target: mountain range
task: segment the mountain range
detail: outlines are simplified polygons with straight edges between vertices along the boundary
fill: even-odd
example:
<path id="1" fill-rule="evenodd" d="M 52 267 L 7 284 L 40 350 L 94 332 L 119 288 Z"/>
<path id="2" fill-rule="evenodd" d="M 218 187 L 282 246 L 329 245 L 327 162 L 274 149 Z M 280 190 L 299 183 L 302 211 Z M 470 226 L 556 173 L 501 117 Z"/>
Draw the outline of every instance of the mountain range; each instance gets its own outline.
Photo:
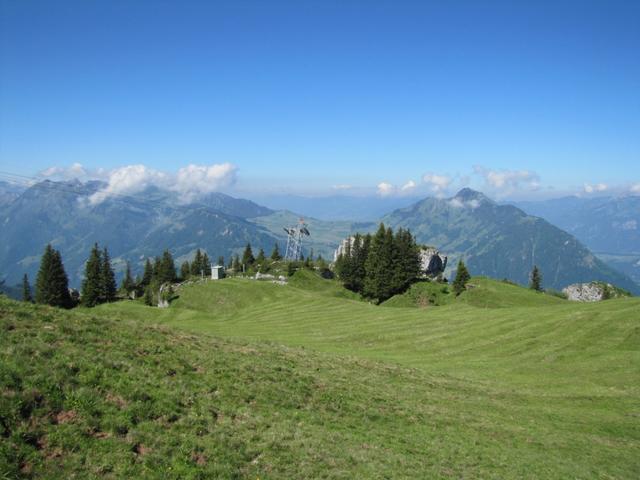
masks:
<path id="1" fill-rule="evenodd" d="M 551 200 L 513 203 L 529 214 L 539 216 L 577 237 L 601 259 L 630 276 L 635 282 L 640 284 L 640 196 L 629 195 L 621 197 L 605 196 L 595 198 L 571 196 Z"/>
<path id="2" fill-rule="evenodd" d="M 617 271 L 598 258 L 573 236 L 541 218 L 529 215 L 513 205 L 500 205 L 479 192 L 466 188 L 453 197 L 446 199 L 428 198 L 383 217 L 384 224 L 411 229 L 419 242 L 436 246 L 450 256 L 450 260 L 464 259 L 471 272 L 476 275 L 485 275 L 497 278 L 505 278 L 526 285 L 533 265 L 537 265 L 542 273 L 545 286 L 559 289 L 571 283 L 589 279 L 609 282 L 631 291 L 638 292 L 639 286 L 627 276 Z"/>
<path id="3" fill-rule="evenodd" d="M 212 260 L 241 252 L 248 242 L 256 249 L 263 247 L 268 255 L 277 241 L 283 254 L 287 237 L 282 227 L 297 223 L 300 215 L 286 210 L 275 211 L 249 200 L 239 199 L 220 193 L 214 193 L 187 204 L 173 193 L 153 187 L 138 195 L 129 197 L 113 196 L 93 205 L 88 199 L 105 185 L 96 181 L 82 183 L 76 180 L 64 182 L 46 181 L 21 189 L 0 184 L 0 279 L 11 285 L 18 283 L 25 272 L 34 280 L 44 246 L 49 242 L 61 251 L 72 286 L 81 284 L 84 263 L 94 241 L 108 247 L 117 273 L 123 272 L 126 261 L 130 261 L 135 272 L 140 272 L 146 258 L 158 255 L 167 247 L 178 263 L 190 258 L 198 247 L 207 251 Z M 514 206 L 497 204 L 479 192 L 464 188 L 456 196 L 446 199 L 427 198 L 383 216 L 381 220 L 394 227 L 402 226 L 412 230 L 419 242 L 436 246 L 450 256 L 450 266 L 459 258 L 464 258 L 472 273 L 509 279 L 526 285 L 533 263 L 541 269 L 547 287 L 560 288 L 577 281 L 603 280 L 637 293 L 640 289 L 630 278 L 596 257 L 575 237 L 540 218 L 528 215 Z M 312 234 L 305 243 L 306 251 L 331 259 L 333 251 L 341 240 L 354 232 L 369 232 L 376 228 L 376 222 L 330 221 L 304 218 Z"/>

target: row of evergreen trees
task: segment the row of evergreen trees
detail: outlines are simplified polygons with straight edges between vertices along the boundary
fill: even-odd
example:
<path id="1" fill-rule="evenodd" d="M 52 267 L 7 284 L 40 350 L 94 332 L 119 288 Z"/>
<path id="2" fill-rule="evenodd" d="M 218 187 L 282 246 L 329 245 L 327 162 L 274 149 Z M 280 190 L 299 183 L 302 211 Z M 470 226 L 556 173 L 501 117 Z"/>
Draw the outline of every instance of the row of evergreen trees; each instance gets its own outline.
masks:
<path id="1" fill-rule="evenodd" d="M 386 228 L 382 223 L 374 235 L 368 234 L 363 236 L 358 234 L 348 241 L 344 252 L 340 254 L 336 260 L 335 269 L 339 279 L 344 283 L 345 287 L 375 301 L 380 302 L 406 290 L 417 277 L 420 271 L 420 251 L 419 247 L 410 231 L 400 228 L 395 234 L 391 228 Z"/>
<path id="2" fill-rule="evenodd" d="M 93 307 L 102 303 L 115 301 L 117 294 L 117 287 L 114 273 L 107 248 L 100 249 L 98 243 L 95 243 L 91 251 L 88 259 L 85 265 L 85 270 L 84 279 L 82 283 L 81 292 L 82 304 L 89 307 Z"/>

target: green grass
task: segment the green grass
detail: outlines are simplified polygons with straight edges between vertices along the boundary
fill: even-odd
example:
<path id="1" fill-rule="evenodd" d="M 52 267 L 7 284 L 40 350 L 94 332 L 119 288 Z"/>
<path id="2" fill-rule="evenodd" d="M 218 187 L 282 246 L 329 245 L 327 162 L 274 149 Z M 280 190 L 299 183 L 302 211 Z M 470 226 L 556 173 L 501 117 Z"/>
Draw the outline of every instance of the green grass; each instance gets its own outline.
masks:
<path id="1" fill-rule="evenodd" d="M 184 287 L 170 309 L 155 309 L 131 301 L 71 312 L 0 302 L 1 417 L 10 419 L 9 433 L 1 433 L 4 468 L 9 478 L 29 470 L 34 477 L 63 478 L 76 474 L 92 477 L 251 478 L 639 478 L 640 474 L 640 299 L 629 298 L 582 305 L 482 277 L 471 279 L 474 286 L 457 298 L 441 293 L 444 306 L 417 308 L 415 300 L 435 286 L 419 285 L 395 302 L 395 308 L 372 305 L 309 272 L 298 272 L 287 286 L 236 278 Z M 74 411 L 73 421 L 57 422 L 59 413 Z"/>

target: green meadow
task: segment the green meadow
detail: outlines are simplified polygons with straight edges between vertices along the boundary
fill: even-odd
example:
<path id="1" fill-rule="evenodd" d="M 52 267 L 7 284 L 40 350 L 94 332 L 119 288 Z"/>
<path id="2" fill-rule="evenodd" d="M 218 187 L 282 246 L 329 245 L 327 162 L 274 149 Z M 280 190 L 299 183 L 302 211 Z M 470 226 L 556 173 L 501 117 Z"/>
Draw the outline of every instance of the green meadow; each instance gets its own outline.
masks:
<path id="1" fill-rule="evenodd" d="M 456 299 L 445 285 L 422 283 L 378 306 L 363 301 L 334 282 L 301 270 L 285 285 L 235 278 L 184 286 L 168 309 L 151 308 L 132 301 L 66 311 L 0 300 L 0 441 L 0 478 L 315 478 L 508 478 L 607 479 L 640 478 L 640 299 L 624 298 L 583 305 L 487 278 L 473 278 L 467 291 Z"/>

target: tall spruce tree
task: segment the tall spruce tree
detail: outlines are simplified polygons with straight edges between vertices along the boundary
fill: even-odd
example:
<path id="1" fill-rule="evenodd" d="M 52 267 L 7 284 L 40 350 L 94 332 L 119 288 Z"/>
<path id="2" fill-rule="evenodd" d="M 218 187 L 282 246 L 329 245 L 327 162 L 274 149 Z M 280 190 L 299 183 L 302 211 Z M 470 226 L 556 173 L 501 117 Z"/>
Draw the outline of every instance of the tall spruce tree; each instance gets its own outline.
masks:
<path id="1" fill-rule="evenodd" d="M 159 259 L 158 265 L 157 282 L 161 285 L 167 282 L 174 282 L 176 278 L 176 273 L 174 261 L 172 256 L 169 250 L 165 249 L 160 260 Z"/>
<path id="2" fill-rule="evenodd" d="M 543 291 L 542 284 L 542 276 L 537 266 L 535 264 L 530 275 L 530 283 L 529 288 L 539 292 Z"/>
<path id="3" fill-rule="evenodd" d="M 122 280 L 121 284 L 121 288 L 124 293 L 128 296 L 131 292 L 135 290 L 135 282 L 132 275 L 130 263 L 128 260 L 126 264 L 125 274 Z"/>
<path id="4" fill-rule="evenodd" d="M 149 258 L 147 258 L 145 264 L 143 274 L 143 276 L 141 280 L 141 286 L 145 286 L 144 287 L 148 286 L 151 282 L 153 278 L 153 266 Z"/>
<path id="5" fill-rule="evenodd" d="M 101 282 L 102 302 L 112 302 L 116 300 L 117 292 L 117 285 L 114 272 L 111 263 L 107 247 L 104 247 L 102 255 Z"/>
<path id="6" fill-rule="evenodd" d="M 208 255 L 205 251 L 202 256 L 202 269 L 205 277 L 210 277 L 211 275 L 211 263 L 209 259 Z"/>
<path id="7" fill-rule="evenodd" d="M 252 266 L 254 264 L 255 260 L 250 243 L 247 243 L 247 245 L 243 253 L 242 259 L 242 263 L 248 268 Z"/>
<path id="8" fill-rule="evenodd" d="M 68 278 L 64 269 L 60 253 L 48 243 L 42 256 L 40 267 L 36 281 L 36 302 L 42 304 L 65 308 L 71 308 L 72 303 L 68 288 Z"/>
<path id="9" fill-rule="evenodd" d="M 364 283 L 363 294 L 368 297 L 381 302 L 389 298 L 393 294 L 392 275 L 393 249 L 393 233 L 391 228 L 387 228 L 381 223 L 376 233 L 372 238 L 369 251 L 365 265 L 366 271 L 366 275 Z"/>
<path id="10" fill-rule="evenodd" d="M 91 251 L 88 259 L 85 265 L 84 279 L 82 283 L 81 290 L 82 294 L 81 298 L 82 304 L 88 307 L 93 307 L 102 302 L 102 259 L 100 250 L 97 243 L 95 243 Z"/>
<path id="11" fill-rule="evenodd" d="M 181 266 L 180 272 L 180 276 L 182 280 L 186 280 L 190 275 L 191 269 L 190 265 L 188 261 L 184 261 Z"/>
<path id="12" fill-rule="evenodd" d="M 217 262 L 217 266 L 220 266 L 224 267 L 225 265 L 225 260 L 224 256 L 219 256 Z"/>
<path id="13" fill-rule="evenodd" d="M 203 263 L 202 251 L 198 248 L 196 251 L 193 261 L 191 263 L 191 273 L 192 275 L 200 277 L 203 273 L 204 268 Z"/>
<path id="14" fill-rule="evenodd" d="M 25 273 L 23 277 L 22 288 L 22 300 L 25 302 L 32 303 L 33 301 L 32 293 L 27 274 Z"/>
<path id="15" fill-rule="evenodd" d="M 394 236 L 392 286 L 393 293 L 400 293 L 405 291 L 418 276 L 420 269 L 420 257 L 419 248 L 410 232 L 410 231 L 400 228 Z"/>
<path id="16" fill-rule="evenodd" d="M 458 263 L 456 274 L 456 277 L 453 283 L 453 289 L 456 296 L 460 295 L 464 290 L 465 292 L 467 282 L 469 281 L 471 277 L 463 261 L 461 259 Z"/>
<path id="17" fill-rule="evenodd" d="M 280 261 L 282 258 L 279 249 L 278 243 L 276 242 L 270 256 L 271 260 L 276 261 Z"/>

